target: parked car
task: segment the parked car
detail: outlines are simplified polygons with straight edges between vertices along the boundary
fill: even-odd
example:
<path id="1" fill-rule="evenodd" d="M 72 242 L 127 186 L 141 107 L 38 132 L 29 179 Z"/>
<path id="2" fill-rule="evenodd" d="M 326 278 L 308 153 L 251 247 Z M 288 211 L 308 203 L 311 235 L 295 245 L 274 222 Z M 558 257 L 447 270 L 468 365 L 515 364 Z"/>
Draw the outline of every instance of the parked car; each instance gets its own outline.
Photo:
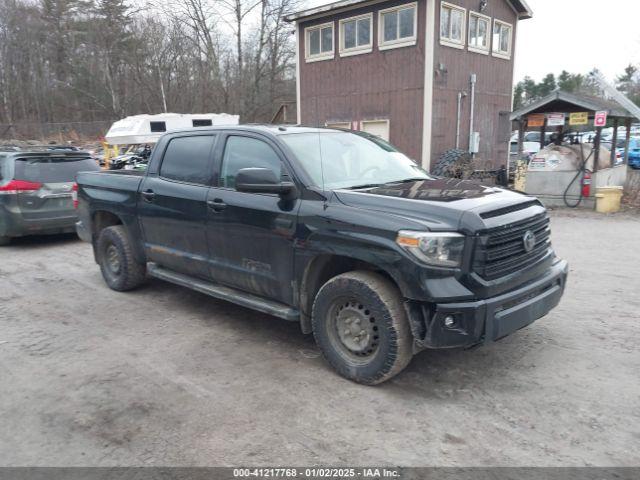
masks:
<path id="1" fill-rule="evenodd" d="M 540 144 L 541 132 L 539 131 L 529 131 L 524 133 L 524 142 L 529 142 L 536 143 Z M 545 132 L 545 145 L 547 145 L 551 142 L 551 138 L 554 132 Z M 518 132 L 514 132 L 511 137 L 510 142 L 516 142 L 517 144 L 518 138 Z"/>
<path id="2" fill-rule="evenodd" d="M 632 168 L 636 169 L 640 169 L 640 137 L 634 137 L 630 139 L 629 150 L 628 165 Z M 623 140 L 622 145 L 619 144 L 617 151 L 617 155 L 622 161 L 624 157 L 625 145 Z"/>
<path id="3" fill-rule="evenodd" d="M 533 197 L 457 179 L 434 178 L 392 146 L 349 132 L 322 128 L 255 126 L 238 126 L 164 134 L 153 151 L 147 172 L 127 170 L 78 174 L 79 221 L 77 227 L 79 236 L 93 245 L 95 259 L 108 286 L 120 292 L 142 285 L 145 274 L 298 323 L 306 334 L 312 332 L 326 359 L 341 375 L 364 384 L 377 384 L 399 373 L 417 351 L 426 348 L 470 347 L 496 341 L 544 316 L 561 301 L 568 270 L 567 263 L 556 256 L 550 244 L 549 219 L 543 206 Z"/>
<path id="4" fill-rule="evenodd" d="M 88 153 L 69 149 L 46 149 L 39 151 L 17 149 L 13 151 L 0 152 L 0 245 L 7 245 L 13 237 L 35 234 L 49 234 L 75 231 L 77 216 L 73 203 L 75 175 L 81 171 L 95 171 L 100 169 Z"/>
<path id="5" fill-rule="evenodd" d="M 540 150 L 540 146 L 539 142 L 523 142 L 523 156 L 529 160 Z M 510 159 L 514 160 L 518 158 L 518 141 L 513 142 L 513 140 L 510 144 Z"/>

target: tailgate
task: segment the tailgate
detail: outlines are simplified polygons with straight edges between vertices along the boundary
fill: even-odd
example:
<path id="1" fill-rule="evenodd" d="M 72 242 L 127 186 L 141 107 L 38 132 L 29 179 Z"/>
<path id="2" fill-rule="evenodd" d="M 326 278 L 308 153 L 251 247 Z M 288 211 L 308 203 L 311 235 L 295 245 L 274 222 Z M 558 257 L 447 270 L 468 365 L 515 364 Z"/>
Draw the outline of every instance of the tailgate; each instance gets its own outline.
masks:
<path id="1" fill-rule="evenodd" d="M 98 166 L 92 159 L 85 156 L 51 155 L 41 155 L 16 159 L 14 178 L 20 180 L 30 182 L 40 187 L 32 190 L 20 191 L 17 196 L 17 203 L 24 222 L 54 222 L 58 220 L 73 222 L 76 215 L 73 205 L 72 192 L 76 176 L 79 172 L 100 170 Z"/>
<path id="2" fill-rule="evenodd" d="M 72 193 L 73 181 L 69 182 L 51 183 L 43 183 L 40 189 L 32 191 L 22 191 L 18 193 L 18 206 L 25 221 L 40 221 L 70 218 L 75 218 L 75 212 L 72 199 Z"/>

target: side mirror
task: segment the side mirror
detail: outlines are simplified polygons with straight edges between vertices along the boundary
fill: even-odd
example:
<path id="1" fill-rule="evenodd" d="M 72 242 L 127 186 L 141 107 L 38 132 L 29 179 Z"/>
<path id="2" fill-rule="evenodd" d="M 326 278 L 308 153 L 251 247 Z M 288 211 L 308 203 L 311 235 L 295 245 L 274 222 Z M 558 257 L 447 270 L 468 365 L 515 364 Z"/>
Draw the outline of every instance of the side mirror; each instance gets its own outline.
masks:
<path id="1" fill-rule="evenodd" d="M 272 193 L 284 196 L 292 195 L 295 191 L 295 185 L 291 182 L 283 182 L 278 179 L 273 171 L 268 168 L 244 168 L 239 170 L 236 175 L 235 189 L 240 192 L 253 193 Z"/>

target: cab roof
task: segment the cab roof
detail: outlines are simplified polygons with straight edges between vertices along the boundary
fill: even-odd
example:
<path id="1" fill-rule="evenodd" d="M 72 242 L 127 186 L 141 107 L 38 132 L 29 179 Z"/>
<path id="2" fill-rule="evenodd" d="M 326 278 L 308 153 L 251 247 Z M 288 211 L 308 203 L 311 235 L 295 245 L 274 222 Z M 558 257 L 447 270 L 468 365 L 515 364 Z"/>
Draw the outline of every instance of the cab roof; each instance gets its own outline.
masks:
<path id="1" fill-rule="evenodd" d="M 269 133 L 273 135 L 283 135 L 297 133 L 321 133 L 329 131 L 338 132 L 343 132 L 346 130 L 324 127 L 316 127 L 297 125 L 286 124 L 282 125 L 272 124 L 243 124 L 236 125 L 213 127 L 208 128 L 200 127 L 196 129 L 190 129 L 179 131 L 168 132 L 169 135 L 184 133 L 226 131 L 230 130 L 235 131 L 241 131 L 265 133 Z"/>

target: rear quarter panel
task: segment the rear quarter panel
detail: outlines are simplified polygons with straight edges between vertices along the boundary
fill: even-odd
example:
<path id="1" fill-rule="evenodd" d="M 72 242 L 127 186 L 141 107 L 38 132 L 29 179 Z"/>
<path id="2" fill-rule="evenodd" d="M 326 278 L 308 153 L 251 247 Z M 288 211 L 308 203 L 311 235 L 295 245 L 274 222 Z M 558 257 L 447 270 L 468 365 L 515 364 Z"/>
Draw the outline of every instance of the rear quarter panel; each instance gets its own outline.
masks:
<path id="1" fill-rule="evenodd" d="M 95 245 L 97 234 L 95 222 L 96 215 L 100 212 L 105 212 L 115 215 L 127 229 L 136 249 L 136 254 L 144 256 L 142 248 L 142 235 L 137 217 L 137 200 L 139 187 L 144 177 L 144 172 L 125 171 L 116 173 L 108 172 L 86 172 L 78 174 L 77 178 L 78 188 L 78 211 L 79 219 L 91 233 L 91 242 Z"/>

